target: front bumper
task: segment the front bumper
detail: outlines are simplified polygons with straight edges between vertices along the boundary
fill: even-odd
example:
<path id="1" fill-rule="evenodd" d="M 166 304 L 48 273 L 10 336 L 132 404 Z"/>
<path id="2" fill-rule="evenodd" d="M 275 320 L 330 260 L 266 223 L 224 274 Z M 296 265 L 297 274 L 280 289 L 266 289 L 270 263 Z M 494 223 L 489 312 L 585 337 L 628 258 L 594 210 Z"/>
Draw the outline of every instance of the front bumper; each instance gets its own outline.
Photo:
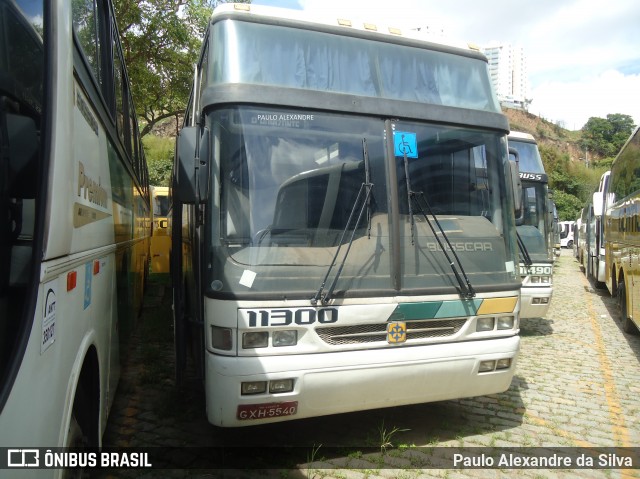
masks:
<path id="1" fill-rule="evenodd" d="M 370 409 L 486 395 L 503 392 L 509 388 L 515 369 L 520 340 L 517 335 L 503 338 L 420 346 L 316 354 L 261 357 L 228 357 L 206 353 L 206 381 L 207 413 L 209 421 L 216 426 L 232 427 L 253 425 Z M 298 402 L 295 415 L 247 420 L 238 419 L 238 406 L 246 405 L 289 403 Z M 241 395 L 241 383 L 248 381 L 266 381 L 291 378 L 295 381 L 293 391 L 280 394 Z M 510 358 L 512 363 L 508 369 L 479 372 L 480 362 Z"/>

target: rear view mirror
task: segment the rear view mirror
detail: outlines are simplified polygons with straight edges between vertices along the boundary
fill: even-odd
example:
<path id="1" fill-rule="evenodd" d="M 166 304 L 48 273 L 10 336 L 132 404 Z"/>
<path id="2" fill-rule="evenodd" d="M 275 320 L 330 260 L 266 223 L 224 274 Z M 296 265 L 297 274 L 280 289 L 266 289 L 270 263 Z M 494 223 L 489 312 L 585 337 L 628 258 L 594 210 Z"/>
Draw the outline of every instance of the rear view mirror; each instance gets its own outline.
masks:
<path id="1" fill-rule="evenodd" d="M 176 142 L 175 183 L 174 196 L 179 202 L 189 204 L 204 201 L 208 198 L 209 156 L 209 129 L 195 126 L 182 128 Z"/>
<path id="2" fill-rule="evenodd" d="M 592 199 L 593 211 L 595 217 L 601 217 L 603 213 L 604 207 L 604 196 L 602 192 L 595 192 Z"/>
<path id="3" fill-rule="evenodd" d="M 508 147 L 509 157 L 509 162 L 514 200 L 514 206 L 516 217 L 520 217 L 522 208 L 522 187 L 519 170 L 519 153 L 517 149 L 512 147 Z"/>
<path id="4" fill-rule="evenodd" d="M 510 177 L 514 201 L 514 208 L 517 217 L 522 209 L 522 187 L 520 178 L 519 173 L 519 168 L 517 162 L 509 159 L 509 168 L 511 179 Z"/>

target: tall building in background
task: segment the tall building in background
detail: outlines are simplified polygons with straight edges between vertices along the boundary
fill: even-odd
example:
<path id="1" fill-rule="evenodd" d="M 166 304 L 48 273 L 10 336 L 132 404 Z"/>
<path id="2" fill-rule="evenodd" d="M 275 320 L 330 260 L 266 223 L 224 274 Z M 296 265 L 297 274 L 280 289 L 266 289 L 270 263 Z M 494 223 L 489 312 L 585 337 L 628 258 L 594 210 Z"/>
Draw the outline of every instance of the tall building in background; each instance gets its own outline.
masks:
<path id="1" fill-rule="evenodd" d="M 516 46 L 515 47 L 510 44 L 491 44 L 482 48 L 483 53 L 487 56 L 489 63 L 489 68 L 491 79 L 497 95 L 500 102 L 509 105 L 519 106 L 524 107 L 529 94 L 527 65 L 526 58 L 522 47 Z"/>

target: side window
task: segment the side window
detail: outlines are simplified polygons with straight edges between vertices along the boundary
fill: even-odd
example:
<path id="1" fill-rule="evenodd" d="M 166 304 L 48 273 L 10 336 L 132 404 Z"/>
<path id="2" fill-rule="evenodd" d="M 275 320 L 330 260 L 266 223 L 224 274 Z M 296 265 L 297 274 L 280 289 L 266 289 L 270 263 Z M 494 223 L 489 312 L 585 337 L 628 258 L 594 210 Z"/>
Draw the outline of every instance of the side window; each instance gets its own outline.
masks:
<path id="1" fill-rule="evenodd" d="M 201 62 L 199 68 L 200 81 L 199 86 L 199 98 L 202 94 L 202 92 L 205 87 L 207 83 L 209 64 L 208 58 L 209 50 L 209 43 L 207 42 L 204 47 L 204 50 L 202 55 Z"/>
<path id="2" fill-rule="evenodd" d="M 198 66 L 198 70 L 199 80 L 197 86 L 197 92 L 193 90 L 188 103 L 184 121 L 185 125 L 192 125 L 194 115 L 199 115 L 199 111 L 194 111 L 194 100 L 193 95 L 197 95 L 196 97 L 198 101 L 196 105 L 196 110 L 199 110 L 200 99 L 203 91 L 207 83 L 209 64 L 209 43 L 207 40 L 204 46 Z M 205 39 L 208 38 L 208 32 L 205 36 Z"/>
<path id="3" fill-rule="evenodd" d="M 138 134 L 134 108 L 132 99 L 129 92 L 128 97 L 128 117 L 130 138 L 127 144 L 131 162 L 137 177 L 140 177 L 140 166 L 138 160 L 139 147 L 138 142 Z"/>
<path id="4" fill-rule="evenodd" d="M 123 77 L 124 65 L 121 51 L 117 44 L 114 43 L 113 48 L 113 58 L 115 101 L 115 108 L 116 126 L 118 135 L 122 144 L 125 145 L 125 118 L 124 105 L 123 82 Z"/>
<path id="5" fill-rule="evenodd" d="M 103 2 L 99 2 L 96 0 L 76 0 L 72 2 L 72 11 L 73 25 L 77 40 L 93 75 L 100 86 L 104 80 L 100 58 L 101 60 L 103 45 L 101 30 L 101 19 L 106 18 L 106 13 Z"/>

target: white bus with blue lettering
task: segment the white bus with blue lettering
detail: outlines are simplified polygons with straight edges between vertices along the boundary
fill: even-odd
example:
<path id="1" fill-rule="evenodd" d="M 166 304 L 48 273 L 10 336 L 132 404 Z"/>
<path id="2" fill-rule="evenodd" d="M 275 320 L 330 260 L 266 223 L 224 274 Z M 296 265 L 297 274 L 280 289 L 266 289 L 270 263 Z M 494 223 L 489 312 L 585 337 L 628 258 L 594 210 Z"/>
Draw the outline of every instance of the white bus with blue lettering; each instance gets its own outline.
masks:
<path id="1" fill-rule="evenodd" d="M 173 183 L 174 212 L 172 262 L 178 378 L 192 353 L 205 379 L 208 421 L 219 426 L 243 426 L 352 411 L 497 393 L 509 389 L 519 347 L 520 280 L 518 276 L 514 197 L 520 200 L 516 165 L 508 159 L 507 122 L 491 87 L 485 56 L 469 47 L 435 43 L 396 29 L 344 20 L 321 24 L 303 13 L 248 5 L 222 5 L 213 13 L 196 72 L 191 104 L 179 137 Z"/>
<path id="2" fill-rule="evenodd" d="M 552 282 L 554 255 L 553 248 L 553 206 L 549 199 L 548 180 L 536 142 L 532 135 L 525 133 L 512 131 L 508 138 L 510 152 L 519 165 L 519 174 L 522 186 L 522 208 L 516 213 L 516 222 L 520 253 L 520 274 L 522 281 L 520 318 L 544 317 L 548 310 L 552 295 Z"/>
<path id="3" fill-rule="evenodd" d="M 90 0 L 0 0 L 0 108 L 0 256 L 0 448 L 21 448 L 80 446 L 99 447 L 119 375 L 119 339 L 130 330 L 141 305 L 150 234 L 149 196 L 146 164 L 140 140 L 111 2 Z M 12 470 L 9 477 L 59 477 L 62 471 L 33 468 L 21 471 Z"/>

